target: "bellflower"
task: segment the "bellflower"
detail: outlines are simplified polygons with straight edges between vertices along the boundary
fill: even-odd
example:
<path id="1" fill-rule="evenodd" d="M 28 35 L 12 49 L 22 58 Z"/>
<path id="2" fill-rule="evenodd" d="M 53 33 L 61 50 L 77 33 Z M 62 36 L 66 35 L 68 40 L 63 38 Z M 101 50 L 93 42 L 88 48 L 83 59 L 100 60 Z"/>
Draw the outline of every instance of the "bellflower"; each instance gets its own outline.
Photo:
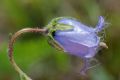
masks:
<path id="1" fill-rule="evenodd" d="M 84 24 L 73 18 L 65 17 L 63 17 L 57 18 L 51 21 L 48 25 L 48 31 L 49 29 L 48 35 L 50 39 L 49 40 L 49 41 L 53 46 L 70 54 L 81 57 L 82 58 L 92 58 L 97 52 L 100 45 L 99 46 L 100 42 L 100 36 L 99 38 L 98 33 L 104 29 L 105 23 L 104 19 L 101 15 L 99 18 L 99 20 L 97 26 L 95 28 L 91 27 L 88 26 Z"/>
<path id="2" fill-rule="evenodd" d="M 90 63 L 91 61 L 90 59 L 94 57 L 98 50 L 98 49 L 100 46 L 107 47 L 105 43 L 100 41 L 102 40 L 98 34 L 104 29 L 105 23 L 104 18 L 101 16 L 100 15 L 98 23 L 95 28 L 91 27 L 88 26 L 84 24 L 73 18 L 65 17 L 61 17 L 53 19 L 47 26 L 47 27 L 43 29 L 35 28 L 25 28 L 18 31 L 13 35 L 11 37 L 9 44 L 9 48 L 8 52 L 9 58 L 10 61 L 15 70 L 20 74 L 21 80 L 33 80 L 25 74 L 18 66 L 15 61 L 13 55 L 13 46 L 16 40 L 21 34 L 29 32 L 33 32 L 46 33 L 45 35 L 47 35 L 49 40 L 48 40 L 51 45 L 56 48 L 70 54 L 81 57 L 83 60 L 84 58 L 84 65 L 82 69 L 81 68 L 81 73 L 84 74 L 85 74 L 86 70 L 91 67 Z"/>

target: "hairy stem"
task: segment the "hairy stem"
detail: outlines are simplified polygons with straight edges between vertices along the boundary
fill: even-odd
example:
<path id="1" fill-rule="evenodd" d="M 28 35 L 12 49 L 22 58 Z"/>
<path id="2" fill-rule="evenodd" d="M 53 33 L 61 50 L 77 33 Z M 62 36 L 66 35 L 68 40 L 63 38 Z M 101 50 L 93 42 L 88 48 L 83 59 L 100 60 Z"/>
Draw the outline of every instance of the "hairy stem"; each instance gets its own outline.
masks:
<path id="1" fill-rule="evenodd" d="M 9 47 L 8 45 L 9 50 L 8 51 L 9 59 L 11 63 L 14 68 L 20 75 L 22 77 L 21 80 L 33 80 L 27 76 L 18 66 L 15 61 L 13 55 L 13 46 L 16 40 L 21 34 L 25 33 L 32 32 L 44 33 L 48 30 L 46 29 L 32 28 L 25 28 L 23 29 L 22 29 L 16 32 L 11 38 L 9 42 Z"/>

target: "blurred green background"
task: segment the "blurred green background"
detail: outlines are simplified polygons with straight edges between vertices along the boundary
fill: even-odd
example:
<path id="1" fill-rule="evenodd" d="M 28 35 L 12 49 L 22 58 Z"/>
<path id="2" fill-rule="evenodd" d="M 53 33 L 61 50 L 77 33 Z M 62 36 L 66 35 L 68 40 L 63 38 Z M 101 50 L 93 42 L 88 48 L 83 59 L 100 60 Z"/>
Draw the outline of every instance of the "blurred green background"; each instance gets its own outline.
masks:
<path id="1" fill-rule="evenodd" d="M 111 23 L 107 26 L 110 26 L 105 30 L 105 34 L 106 36 L 105 41 L 109 47 L 108 49 L 104 49 L 99 51 L 96 57 L 99 61 L 101 64 L 100 66 L 96 67 L 96 69 L 90 71 L 89 76 L 90 77 L 86 77 L 80 76 L 81 60 L 80 58 L 71 55 L 65 54 L 51 47 L 47 42 L 47 38 L 37 33 L 33 33 L 25 34 L 19 38 L 14 47 L 15 48 L 14 52 L 14 56 L 17 63 L 22 69 L 24 71 L 34 80 L 120 80 L 120 0 L 0 0 L 0 80 L 20 80 L 18 75 L 12 67 L 8 59 L 7 50 L 9 38 L 9 33 L 14 33 L 19 30 L 23 28 L 30 27 L 37 27 L 41 28 L 46 26 L 49 22 L 51 20 L 56 17 L 65 16 L 69 16 L 74 17 L 78 19 L 82 22 L 90 26 L 95 26 L 98 20 L 98 16 L 102 15 L 103 16 L 105 17 L 106 22 Z"/>

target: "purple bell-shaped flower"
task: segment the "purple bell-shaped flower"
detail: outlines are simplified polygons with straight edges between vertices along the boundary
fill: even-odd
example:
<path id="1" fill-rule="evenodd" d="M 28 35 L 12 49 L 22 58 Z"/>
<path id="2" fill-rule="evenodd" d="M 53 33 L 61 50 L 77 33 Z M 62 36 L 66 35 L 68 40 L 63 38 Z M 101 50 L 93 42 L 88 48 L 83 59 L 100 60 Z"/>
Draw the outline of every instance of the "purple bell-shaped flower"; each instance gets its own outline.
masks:
<path id="1" fill-rule="evenodd" d="M 105 23 L 104 19 L 101 15 L 99 18 L 99 20 L 97 26 L 95 28 L 91 27 L 88 26 L 83 24 L 77 20 L 73 18 L 63 17 L 58 18 L 54 19 L 49 23 L 47 27 L 48 29 L 48 33 L 49 39 L 48 41 L 56 48 L 70 54 L 80 57 L 84 60 L 84 64 L 85 64 L 83 68 L 82 67 L 81 72 L 83 75 L 90 66 L 91 66 L 90 64 L 91 60 L 89 59 L 92 59 L 94 57 L 98 50 L 100 46 L 107 47 L 107 45 L 103 42 L 101 42 L 101 37 L 97 34 L 100 32 L 104 29 Z"/>
<path id="2" fill-rule="evenodd" d="M 95 28 L 87 26 L 83 24 L 77 20 L 73 18 L 69 18 L 61 17 L 63 18 L 58 18 L 52 21 L 52 25 L 51 25 L 53 29 L 51 31 L 52 37 L 52 38 L 56 43 L 57 44 L 61 47 L 62 47 L 64 51 L 73 55 L 78 56 L 82 58 L 90 58 L 94 56 L 97 52 L 100 45 L 100 37 L 98 36 L 98 32 L 99 32 L 104 29 L 105 23 L 104 19 L 101 15 L 99 18 L 99 20 L 97 26 Z M 53 33 L 52 31 L 53 30 Z"/>

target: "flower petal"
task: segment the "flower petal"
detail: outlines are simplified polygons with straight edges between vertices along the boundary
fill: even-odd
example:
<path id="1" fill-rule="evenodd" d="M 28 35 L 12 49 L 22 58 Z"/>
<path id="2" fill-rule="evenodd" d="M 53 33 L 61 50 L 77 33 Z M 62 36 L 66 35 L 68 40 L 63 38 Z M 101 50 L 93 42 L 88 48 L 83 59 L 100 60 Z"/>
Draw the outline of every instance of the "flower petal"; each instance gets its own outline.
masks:
<path id="1" fill-rule="evenodd" d="M 103 30 L 105 26 L 105 22 L 103 17 L 101 16 L 99 16 L 99 20 L 97 25 L 95 29 L 96 32 L 99 32 Z"/>

